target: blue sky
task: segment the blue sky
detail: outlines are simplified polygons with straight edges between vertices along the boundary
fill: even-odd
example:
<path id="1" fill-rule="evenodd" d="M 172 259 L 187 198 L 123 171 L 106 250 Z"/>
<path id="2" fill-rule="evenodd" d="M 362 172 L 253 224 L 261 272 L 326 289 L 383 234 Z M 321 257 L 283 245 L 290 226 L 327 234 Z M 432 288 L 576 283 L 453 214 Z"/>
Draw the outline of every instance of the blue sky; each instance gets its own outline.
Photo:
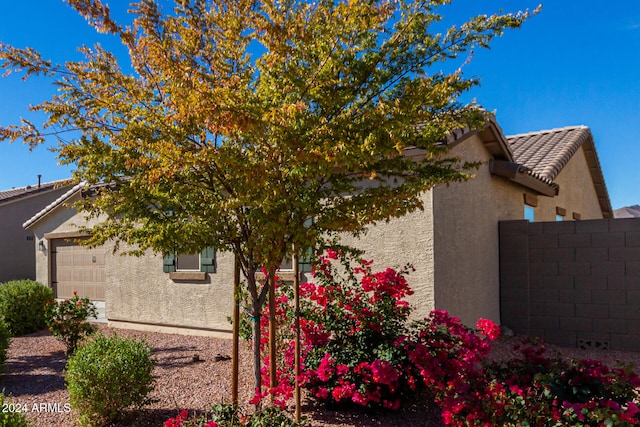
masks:
<path id="1" fill-rule="evenodd" d="M 587 125 L 593 134 L 613 208 L 640 203 L 640 141 L 640 1 L 551 0 L 544 3 L 543 9 L 520 29 L 507 32 L 493 43 L 491 50 L 477 50 L 471 62 L 463 68 L 465 74 L 479 76 L 482 85 L 464 98 L 474 98 L 487 109 L 496 113 L 497 120 L 506 135 L 574 125 Z M 104 36 L 97 34 L 84 20 L 60 0 L 33 2 L 4 2 L 0 7 L 0 41 L 19 47 L 30 46 L 56 62 L 81 59 L 75 48 L 83 44 L 91 45 L 98 41 L 110 48 L 122 49 Z M 56 157 L 44 145 L 32 151 L 20 143 L 10 144 L 3 142 L 0 146 L 0 190 L 35 184 L 40 173 L 44 182 L 70 177 L 70 169 L 58 166 Z M 40 78 L 24 82 L 16 75 L 0 80 L 0 125 L 17 123 L 20 117 L 41 120 L 27 111 L 28 106 L 50 98 L 54 90 L 47 80 Z M 457 18 L 469 17 L 479 13 L 491 13 L 500 9 L 511 11 L 535 8 L 539 2 L 526 0 L 454 0 L 448 11 Z M 128 0 L 111 0 L 113 10 L 124 10 Z M 52 146 L 57 142 L 52 139 L 47 145 Z"/>

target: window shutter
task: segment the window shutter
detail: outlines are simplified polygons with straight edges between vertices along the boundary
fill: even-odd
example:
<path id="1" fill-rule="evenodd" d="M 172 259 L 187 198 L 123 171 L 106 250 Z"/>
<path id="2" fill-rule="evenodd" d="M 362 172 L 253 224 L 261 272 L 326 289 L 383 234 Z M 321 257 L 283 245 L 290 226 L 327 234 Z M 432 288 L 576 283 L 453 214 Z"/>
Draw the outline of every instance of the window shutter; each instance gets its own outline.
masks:
<path id="1" fill-rule="evenodd" d="M 298 261 L 298 271 L 302 273 L 308 273 L 312 271 L 312 259 L 314 254 L 314 250 L 312 247 L 308 247 L 305 254 L 301 254 Z M 309 217 L 305 220 L 304 225 L 306 228 L 310 228 L 315 222 L 314 217 Z"/>
<path id="2" fill-rule="evenodd" d="M 174 253 L 169 253 L 164 256 L 163 261 L 163 272 L 168 273 L 175 272 L 176 270 L 176 258 Z"/>
<path id="3" fill-rule="evenodd" d="M 208 247 L 203 250 L 200 255 L 200 271 L 202 272 L 215 273 L 216 271 L 215 249 L 212 247 Z"/>

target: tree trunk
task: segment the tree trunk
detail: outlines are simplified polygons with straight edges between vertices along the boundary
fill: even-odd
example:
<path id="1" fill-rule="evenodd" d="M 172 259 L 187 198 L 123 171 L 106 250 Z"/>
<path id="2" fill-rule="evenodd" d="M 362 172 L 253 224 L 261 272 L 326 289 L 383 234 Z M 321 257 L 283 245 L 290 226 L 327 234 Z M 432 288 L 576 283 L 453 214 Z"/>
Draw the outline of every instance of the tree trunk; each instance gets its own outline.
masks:
<path id="1" fill-rule="evenodd" d="M 239 333 L 240 311 L 239 291 L 240 281 L 240 262 L 237 253 L 234 258 L 234 281 L 233 288 L 234 296 L 233 321 L 232 325 L 233 329 L 232 356 L 232 404 L 234 408 L 238 409 L 238 393 L 239 371 Z"/>
<path id="2" fill-rule="evenodd" d="M 256 393 L 261 393 L 261 359 L 260 342 L 261 328 L 260 321 L 261 311 L 260 306 L 254 304 L 252 313 L 253 329 L 253 339 L 254 373 L 255 387 Z M 259 409 L 261 403 L 257 402 L 256 405 L 256 409 Z"/>
<path id="3" fill-rule="evenodd" d="M 253 335 L 252 340 L 254 364 L 254 372 L 255 392 L 261 392 L 262 383 L 261 379 L 261 351 L 260 347 L 261 331 L 261 327 L 260 320 L 265 296 L 264 289 L 259 295 L 257 287 L 257 281 L 255 277 L 256 271 L 250 267 L 246 267 L 246 277 L 248 284 L 248 288 L 251 298 L 252 307 L 251 314 L 251 318 L 253 326 Z M 259 409 L 260 404 L 256 402 L 256 409 Z"/>

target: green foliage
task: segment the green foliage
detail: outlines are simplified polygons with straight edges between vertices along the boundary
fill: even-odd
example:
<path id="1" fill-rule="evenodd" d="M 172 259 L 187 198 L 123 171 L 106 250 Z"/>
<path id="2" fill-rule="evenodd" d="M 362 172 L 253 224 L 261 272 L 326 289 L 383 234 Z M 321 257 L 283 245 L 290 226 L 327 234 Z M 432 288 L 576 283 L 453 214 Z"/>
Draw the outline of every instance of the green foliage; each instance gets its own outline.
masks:
<path id="1" fill-rule="evenodd" d="M 108 421 L 122 418 L 126 409 L 138 409 L 150 402 L 147 396 L 154 388 L 154 381 L 152 374 L 155 362 L 150 356 L 151 348 L 144 340 L 140 341 L 122 338 L 115 334 L 107 338 L 97 333 L 91 341 L 77 349 L 67 362 L 65 379 L 69 392 L 71 405 L 79 415 L 81 425 L 102 425 Z"/>
<path id="2" fill-rule="evenodd" d="M 39 331 L 46 327 L 44 315 L 44 308 L 46 303 L 53 299 L 53 293 L 51 289 L 33 280 L 16 280 L 0 284 L 0 318 L 4 318 L 8 325 L 11 332 L 14 336 L 19 336 Z"/>
<path id="3" fill-rule="evenodd" d="M 189 417 L 188 411 L 184 410 L 180 412 L 177 416 L 168 420 L 163 424 L 167 427 L 304 427 L 306 424 L 306 417 L 301 417 L 301 422 L 296 422 L 287 412 L 280 408 L 275 406 L 264 408 L 249 415 L 243 414 L 240 408 L 236 408 L 230 404 L 216 404 L 207 415 L 195 416 Z"/>
<path id="4" fill-rule="evenodd" d="M 7 351 L 9 347 L 11 335 L 8 325 L 7 325 L 0 316 L 0 375 L 3 371 L 4 365 L 6 358 Z"/>
<path id="5" fill-rule="evenodd" d="M 0 427 L 30 427 L 32 424 L 26 417 L 23 412 L 23 406 L 19 405 L 14 405 L 11 401 L 5 398 L 11 396 L 5 396 L 4 389 L 0 392 L 0 413 Z"/>
<path id="6" fill-rule="evenodd" d="M 74 352 L 79 342 L 84 338 L 88 336 L 97 329 L 86 320 L 90 317 L 97 318 L 97 312 L 95 307 L 88 298 L 79 298 L 76 291 L 72 298 L 62 301 L 49 301 L 45 307 L 45 322 L 53 336 L 64 343 L 67 349 L 65 353 L 70 354 Z"/>

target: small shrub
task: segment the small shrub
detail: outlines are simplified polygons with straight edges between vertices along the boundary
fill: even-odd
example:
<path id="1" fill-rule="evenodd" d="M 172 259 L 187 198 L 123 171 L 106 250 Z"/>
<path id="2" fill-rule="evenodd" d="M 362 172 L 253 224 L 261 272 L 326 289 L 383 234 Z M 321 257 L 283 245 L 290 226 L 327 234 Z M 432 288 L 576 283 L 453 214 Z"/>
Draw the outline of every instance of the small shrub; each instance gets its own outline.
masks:
<path id="1" fill-rule="evenodd" d="M 11 335 L 7 324 L 0 317 L 0 375 L 3 371 L 4 363 L 6 359 L 6 355 L 10 342 Z"/>
<path id="2" fill-rule="evenodd" d="M 151 401 L 146 397 L 154 389 L 154 381 L 152 374 L 155 362 L 150 356 L 151 348 L 145 341 L 122 338 L 115 334 L 107 338 L 97 333 L 92 340 L 77 349 L 67 362 L 65 379 L 69 392 L 71 405 L 79 415 L 81 425 L 99 425 L 123 418 L 125 409 L 139 409 Z"/>
<path id="3" fill-rule="evenodd" d="M 53 336 L 64 343 L 67 348 L 67 354 L 73 353 L 80 341 L 94 332 L 96 327 L 86 321 L 90 317 L 96 318 L 97 314 L 95 306 L 90 302 L 88 298 L 79 298 L 76 291 L 71 299 L 60 301 L 53 300 L 46 303 L 45 310 L 45 322 Z"/>
<path id="4" fill-rule="evenodd" d="M 0 284 L 0 318 L 4 318 L 8 325 L 10 330 L 14 336 L 19 336 L 39 331 L 46 327 L 44 316 L 44 309 L 46 302 L 53 299 L 53 293 L 51 289 L 33 280 L 19 280 Z"/>
<path id="5" fill-rule="evenodd" d="M 179 413 L 176 417 L 168 419 L 164 424 L 165 427 L 263 427 L 267 426 L 280 427 L 302 427 L 306 425 L 306 419 L 304 416 L 299 423 L 292 419 L 291 416 L 282 409 L 278 407 L 267 407 L 250 415 L 245 415 L 238 409 L 229 404 L 216 404 L 209 413 L 205 415 L 189 417 L 188 411 L 184 410 Z"/>
<path id="6" fill-rule="evenodd" d="M 486 370 L 490 381 L 478 400 L 465 402 L 466 408 L 475 408 L 476 416 L 497 425 L 512 426 L 528 425 L 597 426 L 625 426 L 640 425 L 640 410 L 637 405 L 640 379 L 629 367 L 610 368 L 599 361 L 564 359 L 557 355 L 549 356 L 541 342 L 525 342 L 525 346 L 518 346 L 521 355 L 507 362 L 488 364 Z"/>
<path id="7" fill-rule="evenodd" d="M 23 406 L 19 405 L 15 405 L 10 401 L 5 401 L 4 388 L 0 393 L 0 427 L 28 427 L 32 425 L 25 416 L 23 412 Z"/>

